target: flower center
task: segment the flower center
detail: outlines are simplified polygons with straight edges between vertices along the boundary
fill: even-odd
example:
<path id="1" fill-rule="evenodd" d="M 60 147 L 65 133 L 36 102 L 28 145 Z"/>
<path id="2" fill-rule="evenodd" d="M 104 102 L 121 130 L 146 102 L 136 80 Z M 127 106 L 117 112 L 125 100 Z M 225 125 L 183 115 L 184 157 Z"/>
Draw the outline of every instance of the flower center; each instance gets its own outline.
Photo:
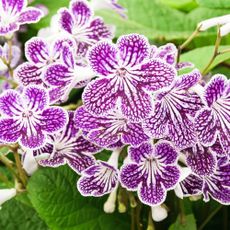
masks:
<path id="1" fill-rule="evenodd" d="M 122 67 L 122 68 L 117 69 L 116 74 L 118 76 L 122 78 L 126 76 L 127 72 L 127 70 L 126 69 Z"/>
<path id="2" fill-rule="evenodd" d="M 22 113 L 22 117 L 25 118 L 27 118 L 32 117 L 33 113 L 32 111 L 26 111 Z"/>

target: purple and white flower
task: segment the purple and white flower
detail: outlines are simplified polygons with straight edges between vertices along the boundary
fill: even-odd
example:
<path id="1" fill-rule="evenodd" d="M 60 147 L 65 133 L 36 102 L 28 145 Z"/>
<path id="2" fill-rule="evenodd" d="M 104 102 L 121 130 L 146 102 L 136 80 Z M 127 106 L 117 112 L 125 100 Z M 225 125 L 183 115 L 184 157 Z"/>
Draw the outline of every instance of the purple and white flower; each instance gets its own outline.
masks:
<path id="1" fill-rule="evenodd" d="M 35 149 L 40 147 L 44 145 L 46 141 L 47 134 L 52 134 L 62 129 L 66 124 L 68 119 L 67 114 L 63 108 L 57 107 L 49 107 L 49 96 L 46 90 L 36 86 L 25 87 L 24 89 L 22 94 L 21 94 L 15 90 L 7 90 L 1 94 L 0 99 L 0 111 L 1 115 L 0 122 L 0 140 L 3 142 L 10 143 L 19 142 L 23 146 L 31 149 Z"/>
<path id="2" fill-rule="evenodd" d="M 230 204 L 230 165 L 229 160 L 227 161 L 217 157 L 213 154 L 210 153 L 209 148 L 203 147 L 199 145 L 192 148 L 186 150 L 187 158 L 187 165 L 191 168 L 192 172 L 187 178 L 180 183 L 184 196 L 199 195 L 203 194 L 205 203 L 209 201 L 211 197 L 222 204 L 226 205 Z"/>
<path id="3" fill-rule="evenodd" d="M 224 75 L 218 74 L 213 76 L 210 82 L 206 85 L 205 90 L 203 97 L 203 101 L 206 106 L 201 110 L 200 110 L 195 119 L 196 127 L 197 134 L 200 141 L 204 146 L 211 146 L 218 141 L 219 141 L 221 145 L 226 152 L 230 152 L 230 82 Z"/>
<path id="4" fill-rule="evenodd" d="M 136 34 L 122 36 L 118 40 L 117 45 L 112 44 L 109 42 L 105 41 L 97 43 L 89 52 L 89 61 L 91 66 L 99 78 L 87 85 L 83 94 L 83 100 L 86 108 L 91 112 L 97 115 L 104 114 L 112 110 L 117 106 L 121 108 L 122 114 L 130 120 L 137 122 L 145 118 L 153 110 L 151 95 L 146 91 L 155 91 L 170 85 L 176 76 L 176 70 L 173 66 L 169 65 L 165 62 L 158 59 L 149 59 L 150 46 L 146 38 L 143 36 Z"/>
<path id="5" fill-rule="evenodd" d="M 118 179 L 119 175 L 118 166 L 118 159 L 121 149 L 117 149 L 115 150 L 114 150 L 108 162 L 101 161 L 97 161 L 96 164 L 91 166 L 82 172 L 82 176 L 81 177 L 78 181 L 77 183 L 77 187 L 80 193 L 84 196 L 91 196 L 98 197 L 110 193 L 116 189 L 118 185 Z"/>
<path id="6" fill-rule="evenodd" d="M 105 25 L 103 19 L 99 17 L 94 17 L 93 12 L 88 1 L 84 0 L 72 0 L 70 3 L 69 9 L 65 8 L 61 8 L 58 12 L 59 16 L 59 25 L 60 29 L 75 39 L 77 46 L 77 54 L 82 56 L 86 56 L 85 55 L 89 47 L 96 43 L 102 39 L 112 39 L 113 35 L 112 30 L 109 26 Z"/>
<path id="7" fill-rule="evenodd" d="M 174 148 L 170 143 L 165 141 L 161 141 L 155 145 L 148 143 L 142 143 L 138 148 L 130 147 L 128 152 L 131 162 L 123 165 L 121 169 L 120 178 L 121 184 L 126 188 L 131 191 L 137 191 L 140 199 L 142 203 L 152 206 L 158 206 L 164 202 L 166 198 L 167 191 L 174 189 L 178 182 L 180 177 L 180 173 L 179 166 L 177 166 L 177 162 L 178 154 Z"/>
<path id="8" fill-rule="evenodd" d="M 168 138 L 180 149 L 187 148 L 193 146 L 196 142 L 197 138 L 194 121 L 194 117 L 196 112 L 201 108 L 202 104 L 199 96 L 195 93 L 190 90 L 190 88 L 197 84 L 199 80 L 201 75 L 198 70 L 194 70 L 191 73 L 183 75 L 177 78 L 171 88 L 160 92 L 155 95 L 155 100 L 156 104 L 155 106 L 154 113 L 148 118 L 144 121 L 143 126 L 145 131 L 154 138 Z"/>
<path id="9" fill-rule="evenodd" d="M 58 167 L 62 165 L 68 164 L 73 170 L 79 174 L 84 170 L 95 163 L 96 161 L 92 154 L 99 152 L 102 149 L 91 143 L 83 137 L 80 130 L 75 127 L 74 118 L 73 120 L 74 114 L 73 112 L 69 112 L 69 121 L 63 130 L 59 132 L 49 136 L 47 142 L 45 146 L 39 149 L 33 151 L 33 156 L 37 159 L 39 164 L 45 167 Z"/>
<path id="10" fill-rule="evenodd" d="M 97 116 L 90 113 L 86 110 L 84 106 L 83 106 L 76 110 L 75 119 L 76 124 L 79 128 L 83 130 L 88 139 L 100 146 L 102 146 L 106 148 L 110 147 L 118 142 L 125 144 L 130 144 L 133 146 L 137 146 L 144 142 L 149 140 L 149 137 L 145 134 L 143 129 L 140 123 L 133 123 L 129 121 L 124 116 L 118 108 L 114 110 L 105 115 Z"/>
<path id="11" fill-rule="evenodd" d="M 27 7 L 27 0 L 1 0 L 0 3 L 0 10 L 1 14 L 0 19 L 0 35 L 3 36 L 7 36 L 18 30 L 19 30 L 20 26 L 24 24 L 36 23 L 37 22 L 43 17 L 43 13 L 40 9 L 33 7 Z"/>

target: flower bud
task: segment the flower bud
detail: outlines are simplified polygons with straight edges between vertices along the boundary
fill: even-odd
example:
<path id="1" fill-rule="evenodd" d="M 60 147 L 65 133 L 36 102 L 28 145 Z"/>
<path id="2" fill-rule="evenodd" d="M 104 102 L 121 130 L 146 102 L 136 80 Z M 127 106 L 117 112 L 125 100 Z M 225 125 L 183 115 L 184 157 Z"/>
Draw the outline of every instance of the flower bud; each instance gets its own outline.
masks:
<path id="1" fill-rule="evenodd" d="M 9 200 L 15 196 L 16 196 L 16 189 L 14 188 L 10 189 L 0 189 L 0 205 L 1 205 L 5 202 Z"/>
<path id="2" fill-rule="evenodd" d="M 162 205 L 158 205 L 160 206 L 151 207 L 152 215 L 152 219 L 157 222 L 159 222 L 165 219 L 166 217 L 167 219 L 168 214 L 167 209 Z"/>
<path id="3" fill-rule="evenodd" d="M 220 36 L 222 37 L 230 33 L 230 22 L 224 25 L 220 28 Z"/>
<path id="4" fill-rule="evenodd" d="M 104 204 L 104 212 L 107 213 L 113 213 L 115 211 L 116 205 L 117 189 L 117 188 L 113 190 L 110 194 L 107 200 Z"/>

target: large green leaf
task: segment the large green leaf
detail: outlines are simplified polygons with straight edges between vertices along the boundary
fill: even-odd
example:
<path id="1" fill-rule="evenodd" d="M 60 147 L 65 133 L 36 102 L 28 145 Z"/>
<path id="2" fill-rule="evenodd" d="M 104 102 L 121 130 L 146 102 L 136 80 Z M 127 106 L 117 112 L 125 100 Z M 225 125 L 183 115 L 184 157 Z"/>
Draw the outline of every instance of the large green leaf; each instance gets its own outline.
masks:
<path id="1" fill-rule="evenodd" d="M 170 226 L 169 229 L 170 230 L 194 230 L 198 229 L 196 227 L 196 221 L 193 214 L 190 214 L 186 215 L 184 220 L 182 221 L 181 222 L 181 218 L 179 215 L 175 223 Z"/>
<path id="2" fill-rule="evenodd" d="M 178 0 L 180 1 L 176 0 L 160 0 L 162 3 L 167 5 L 173 8 L 184 11 L 188 12 L 197 7 L 198 5 L 195 0 Z"/>
<path id="3" fill-rule="evenodd" d="M 53 230 L 84 230 L 88 229 L 93 230 L 111 230 L 109 229 L 118 230 L 129 229 L 129 218 L 124 214 L 115 213 L 111 215 L 103 213 L 103 204 L 106 199 L 98 198 L 85 198 L 80 195 L 76 188 L 76 184 L 77 176 L 72 170 L 64 166 L 57 169 L 44 168 L 37 171 L 32 177 L 29 182 L 28 188 L 29 196 L 33 205 L 41 217 L 48 225 Z"/>
<path id="4" fill-rule="evenodd" d="M 20 201 L 16 199 L 11 199 L 2 205 L 2 209 L 0 211 L 0 229 L 3 230 L 48 230 L 48 228 L 46 224 L 42 221 L 33 208 Z M 21 195 L 19 196 L 23 196 L 25 195 Z"/>
<path id="5" fill-rule="evenodd" d="M 207 65 L 212 55 L 214 50 L 214 46 L 207 46 L 199 48 L 198 48 L 188 52 L 181 55 L 181 61 L 188 61 L 194 63 L 195 67 L 201 70 L 203 70 Z M 230 59 L 230 52 L 223 54 L 218 56 L 215 60 L 211 66 L 209 70 L 213 69 L 216 66 L 221 63 Z M 230 48 L 230 46 L 221 46 L 220 49 L 220 51 Z"/>
<path id="6" fill-rule="evenodd" d="M 198 4 L 202 6 L 213 8 L 230 8 L 230 1 L 228 0 L 197 0 Z"/>

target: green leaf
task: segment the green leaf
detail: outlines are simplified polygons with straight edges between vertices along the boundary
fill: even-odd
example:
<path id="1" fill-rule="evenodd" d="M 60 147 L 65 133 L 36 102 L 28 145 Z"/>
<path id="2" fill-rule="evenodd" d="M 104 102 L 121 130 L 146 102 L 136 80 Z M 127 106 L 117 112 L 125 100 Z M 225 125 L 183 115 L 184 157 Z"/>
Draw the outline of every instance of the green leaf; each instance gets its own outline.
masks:
<path id="1" fill-rule="evenodd" d="M 0 211 L 0 229 L 5 230 L 48 230 L 48 228 L 46 224 L 41 220 L 33 208 L 26 205 L 19 201 L 15 199 L 11 199 L 2 205 L 2 207 Z"/>
<path id="2" fill-rule="evenodd" d="M 193 214 L 190 214 L 186 215 L 184 220 L 181 220 L 180 214 L 178 217 L 175 223 L 170 226 L 169 229 L 170 230 L 194 230 L 198 229 L 196 227 L 196 221 Z"/>
<path id="3" fill-rule="evenodd" d="M 206 46 L 204 47 L 198 48 L 188 52 L 181 55 L 181 61 L 188 61 L 194 63 L 195 67 L 202 71 L 207 65 L 209 62 L 213 54 L 214 48 L 214 46 Z M 221 63 L 230 59 L 230 52 L 223 54 L 218 56 L 214 61 L 209 70 L 213 69 L 213 68 Z M 219 50 L 222 51 L 230 48 L 230 46 L 220 46 Z"/>
<path id="4" fill-rule="evenodd" d="M 230 8 L 230 1 L 228 0 L 197 0 L 197 1 L 199 5 L 211 8 Z"/>
<path id="5" fill-rule="evenodd" d="M 175 0 L 160 0 L 162 3 L 167 5 L 173 8 L 184 11 L 188 12 L 197 7 L 198 5 L 195 0 L 179 0 L 181 1 Z"/>
<path id="6" fill-rule="evenodd" d="M 115 24 L 117 28 L 116 35 L 119 36 L 123 34 L 132 33 L 138 33 L 143 34 L 152 39 L 170 39 L 185 38 L 190 35 L 191 31 L 195 28 L 191 28 L 191 22 L 189 18 L 183 13 L 175 9 L 173 9 L 163 4 L 156 0 L 131 0 L 124 0 L 120 2 L 124 7 L 128 9 L 128 19 L 126 20 L 123 19 L 118 15 L 108 11 L 103 11 L 99 14 L 104 18 L 107 23 L 111 24 Z"/>
<path id="7" fill-rule="evenodd" d="M 130 221 L 127 215 L 115 213 L 111 215 L 103 213 L 103 204 L 106 200 L 103 198 L 87 198 L 80 195 L 76 188 L 77 175 L 70 169 L 66 166 L 63 166 L 56 169 L 44 168 L 37 171 L 31 178 L 29 182 L 28 189 L 30 200 L 42 219 L 43 219 L 52 230 L 84 230 L 88 229 L 93 230 L 122 230 L 130 228 L 129 223 Z"/>

